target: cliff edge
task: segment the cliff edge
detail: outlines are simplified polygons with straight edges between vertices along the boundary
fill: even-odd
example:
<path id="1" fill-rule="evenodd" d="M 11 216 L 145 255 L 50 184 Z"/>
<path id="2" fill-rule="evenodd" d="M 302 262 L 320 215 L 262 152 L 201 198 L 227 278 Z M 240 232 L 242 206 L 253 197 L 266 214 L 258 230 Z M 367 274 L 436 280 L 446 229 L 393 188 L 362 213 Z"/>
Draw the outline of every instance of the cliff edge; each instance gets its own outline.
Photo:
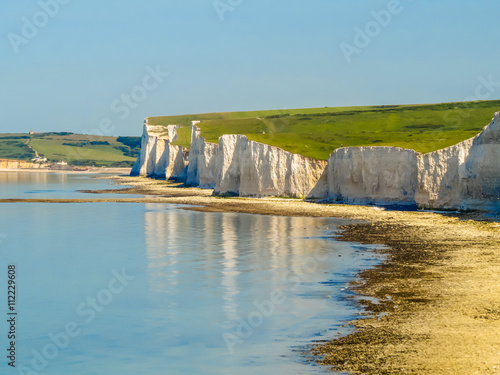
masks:
<path id="1" fill-rule="evenodd" d="M 141 143 L 141 151 L 131 171 L 131 176 L 138 176 L 140 175 L 157 178 L 172 179 L 183 179 L 186 177 L 188 164 L 187 153 L 182 147 L 170 144 L 176 140 L 178 125 L 170 125 L 166 127 L 160 126 L 150 126 L 146 118 L 143 128 L 143 133 Z"/>
<path id="2" fill-rule="evenodd" d="M 277 147 L 249 140 L 245 135 L 222 135 L 216 143 L 206 142 L 202 136 L 196 120 L 191 123 L 191 143 L 189 153 L 181 147 L 170 144 L 177 138 L 178 125 L 160 126 L 151 126 L 145 121 L 141 152 L 131 174 L 170 179 L 181 179 L 191 186 L 214 189 L 214 195 L 227 195 L 261 197 L 268 196 L 281 196 L 324 199 L 337 202 L 367 204 L 392 204 L 415 205 L 422 208 L 443 209 L 473 209 L 500 210 L 500 112 L 497 112 L 491 122 L 476 136 L 447 148 L 422 155 L 414 150 L 395 147 L 348 147 L 335 150 L 327 161 L 313 159 L 289 152 Z"/>

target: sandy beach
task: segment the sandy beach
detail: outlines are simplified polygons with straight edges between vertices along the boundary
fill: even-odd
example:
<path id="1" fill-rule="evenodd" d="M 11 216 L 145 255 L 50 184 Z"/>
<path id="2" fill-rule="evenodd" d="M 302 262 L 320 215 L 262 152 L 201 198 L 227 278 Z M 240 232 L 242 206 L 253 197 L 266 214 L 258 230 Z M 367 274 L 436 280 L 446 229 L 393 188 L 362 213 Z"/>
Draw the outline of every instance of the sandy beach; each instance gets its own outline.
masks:
<path id="1" fill-rule="evenodd" d="M 118 198 L 66 199 L 2 199 L 0 203 L 29 202 L 60 203 L 119 202 L 170 203 L 192 205 L 184 209 L 216 212 L 240 212 L 257 214 L 291 216 L 334 217 L 360 220 L 364 222 L 343 226 L 337 238 L 344 241 L 387 245 L 380 252 L 386 255 L 387 261 L 372 269 L 360 271 L 358 279 L 349 286 L 359 296 L 357 300 L 363 311 L 357 319 L 345 323 L 357 327 L 353 334 L 314 345 L 311 350 L 316 360 L 336 370 L 364 374 L 500 374 L 500 225 L 497 217 L 477 212 L 462 213 L 406 212 L 385 210 L 375 207 L 305 202 L 298 199 L 266 198 L 220 198 L 211 196 L 212 191 L 195 188 L 185 188 L 178 184 L 137 177 L 119 176 L 113 178 L 116 183 L 126 185 L 112 193 L 143 195 L 141 198 Z"/>

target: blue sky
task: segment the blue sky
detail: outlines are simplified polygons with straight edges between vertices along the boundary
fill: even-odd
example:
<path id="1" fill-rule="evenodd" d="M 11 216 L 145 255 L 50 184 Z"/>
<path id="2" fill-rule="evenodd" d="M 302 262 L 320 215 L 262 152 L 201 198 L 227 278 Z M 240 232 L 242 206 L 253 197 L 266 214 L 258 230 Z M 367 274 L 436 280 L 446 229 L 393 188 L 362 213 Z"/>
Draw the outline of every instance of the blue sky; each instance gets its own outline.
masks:
<path id="1" fill-rule="evenodd" d="M 442 102 L 463 100 L 474 95 L 482 77 L 493 82 L 486 96 L 490 99 L 500 99 L 500 54 L 497 16 L 500 12 L 500 2 L 493 0 L 470 1 L 394 0 L 373 1 L 329 0 L 125 0 L 113 2 L 104 0 L 24 0 L 2 2 L 0 29 L 0 132 L 55 131 L 90 132 L 108 135 L 141 135 L 143 118 L 149 116 L 226 111 L 338 106 Z M 357 51 L 346 56 L 346 45 Z"/>

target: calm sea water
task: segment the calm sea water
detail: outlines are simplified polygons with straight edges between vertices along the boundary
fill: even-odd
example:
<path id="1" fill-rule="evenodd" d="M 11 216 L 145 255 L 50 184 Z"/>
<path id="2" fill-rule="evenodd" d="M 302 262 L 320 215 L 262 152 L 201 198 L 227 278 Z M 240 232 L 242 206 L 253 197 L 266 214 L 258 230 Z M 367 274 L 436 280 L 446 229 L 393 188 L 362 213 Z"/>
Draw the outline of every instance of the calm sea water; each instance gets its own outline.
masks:
<path id="1" fill-rule="evenodd" d="M 93 178 L 104 175 L 80 174 L 46 173 L 8 172 L 0 172 L 0 199 L 14 198 L 35 199 L 57 199 L 115 197 L 126 197 L 122 194 L 112 194 L 98 195 L 90 193 L 81 193 L 77 190 L 115 189 L 122 188 L 124 186 L 110 184 L 109 180 Z M 127 195 L 127 197 L 133 197 L 133 195 Z"/>
<path id="2" fill-rule="evenodd" d="M 367 247 L 339 242 L 327 238 L 342 221 L 331 219 L 296 218 L 227 213 L 201 213 L 166 204 L 104 203 L 67 204 L 16 203 L 0 205 L 0 310 L 2 322 L 7 320 L 7 266 L 14 263 L 17 274 L 16 369 L 9 368 L 4 355 L 0 363 L 2 374 L 33 373 L 57 375 L 62 374 L 240 374 L 309 374 L 326 373 L 327 369 L 306 362 L 301 349 L 315 341 L 335 336 L 341 322 L 357 312 L 344 298 L 348 295 L 343 289 L 360 268 L 371 266 L 376 260 Z M 84 196 L 77 189 L 101 188 L 108 182 L 84 176 L 60 175 L 24 177 L 22 181 L 2 177 L 0 172 L 0 194 L 2 198 L 21 197 L 37 194 L 54 198 Z M 4 354 L 8 346 L 6 322 L 1 324 L 0 343 Z"/>

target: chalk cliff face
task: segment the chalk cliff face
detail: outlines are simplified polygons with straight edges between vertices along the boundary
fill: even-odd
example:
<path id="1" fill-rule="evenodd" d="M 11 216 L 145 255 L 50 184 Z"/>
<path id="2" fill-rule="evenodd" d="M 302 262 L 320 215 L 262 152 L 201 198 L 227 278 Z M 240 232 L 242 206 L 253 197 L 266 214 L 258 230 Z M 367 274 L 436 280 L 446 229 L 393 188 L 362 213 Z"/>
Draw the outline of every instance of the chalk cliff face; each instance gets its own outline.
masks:
<path id="1" fill-rule="evenodd" d="M 421 206 L 431 208 L 454 208 L 459 206 L 461 201 L 460 184 L 461 186 L 460 176 L 463 175 L 464 164 L 473 141 L 469 139 L 456 145 L 440 150 L 419 156 L 417 160 L 418 166 L 418 179 L 419 185 L 416 194 L 416 200 Z"/>
<path id="2" fill-rule="evenodd" d="M 206 142 L 204 138 L 200 136 L 200 131 L 196 125 L 201 121 L 192 121 L 191 126 L 191 141 L 189 155 L 189 164 L 187 170 L 187 184 L 190 185 L 213 189 L 216 184 L 216 165 L 216 156 L 218 149 L 218 145 L 210 142 Z"/>
<path id="3" fill-rule="evenodd" d="M 243 196 L 252 196 L 261 197 L 265 196 L 316 197 L 325 197 L 327 189 L 324 173 L 326 166 L 326 161 L 316 160 L 288 152 L 276 147 L 249 140 L 245 135 L 223 135 L 219 140 L 219 145 L 216 157 L 216 179 L 215 194 L 231 194 Z"/>
<path id="4" fill-rule="evenodd" d="M 245 135 L 224 135 L 220 137 L 218 144 L 207 142 L 201 137 L 199 128 L 197 127 L 198 121 L 192 123 L 191 143 L 187 176 L 187 184 L 207 188 L 213 188 L 216 195 L 263 196 L 280 196 L 303 197 L 310 195 L 319 196 L 326 196 L 326 177 L 322 177 L 327 163 L 287 152 L 279 148 L 248 140 Z M 316 187 L 321 179 L 322 189 Z"/>
<path id="5" fill-rule="evenodd" d="M 331 200 L 355 203 L 413 203 L 417 184 L 417 152 L 413 150 L 391 147 L 348 147 L 335 150 L 329 158 L 327 171 L 328 181 L 328 196 Z"/>
<path id="6" fill-rule="evenodd" d="M 419 185 L 416 195 L 416 200 L 419 206 L 427 208 L 462 208 L 485 209 L 500 209 L 500 112 L 497 112 L 489 125 L 484 128 L 482 132 L 475 137 L 462 142 L 450 147 L 423 155 L 418 156 L 418 177 Z"/>
<path id="7" fill-rule="evenodd" d="M 159 178 L 174 179 L 182 179 L 186 177 L 188 160 L 187 154 L 182 147 L 170 144 L 176 140 L 178 125 L 170 125 L 166 127 L 160 126 L 150 126 L 146 120 L 143 130 L 143 134 L 141 144 L 141 152 L 131 171 L 131 175 L 136 176 L 141 175 Z"/>
<path id="8" fill-rule="evenodd" d="M 335 150 L 326 161 L 316 160 L 288 152 L 276 147 L 252 141 L 243 135 L 224 135 L 219 138 L 218 144 L 206 142 L 197 126 L 199 120 L 191 123 L 191 144 L 188 163 L 185 151 L 180 147 L 169 144 L 176 138 L 177 126 L 155 127 L 145 124 L 141 152 L 131 174 L 186 179 L 187 184 L 212 189 L 216 195 L 226 194 L 244 196 L 281 196 L 319 198 L 350 203 L 377 203 L 415 204 L 423 208 L 455 209 L 462 208 L 500 209 L 500 111 L 488 126 L 477 136 L 453 146 L 423 155 L 413 150 L 391 147 L 348 147 Z"/>

